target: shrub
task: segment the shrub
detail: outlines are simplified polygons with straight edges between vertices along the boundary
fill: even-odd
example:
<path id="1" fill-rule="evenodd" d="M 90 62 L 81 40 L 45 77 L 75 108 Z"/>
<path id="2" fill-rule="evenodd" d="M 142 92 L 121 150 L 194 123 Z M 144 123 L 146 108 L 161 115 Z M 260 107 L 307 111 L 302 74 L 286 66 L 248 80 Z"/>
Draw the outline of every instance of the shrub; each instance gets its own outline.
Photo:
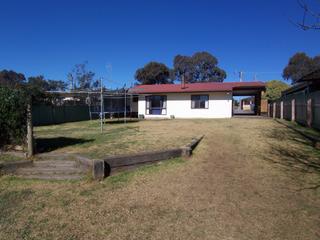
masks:
<path id="1" fill-rule="evenodd" d="M 17 89 L 11 89 L 7 87 L 0 86 L 0 147 L 1 147 L 7 144 L 21 144 L 25 142 L 26 136 L 26 108 L 29 98 L 25 90 L 21 88 Z"/>

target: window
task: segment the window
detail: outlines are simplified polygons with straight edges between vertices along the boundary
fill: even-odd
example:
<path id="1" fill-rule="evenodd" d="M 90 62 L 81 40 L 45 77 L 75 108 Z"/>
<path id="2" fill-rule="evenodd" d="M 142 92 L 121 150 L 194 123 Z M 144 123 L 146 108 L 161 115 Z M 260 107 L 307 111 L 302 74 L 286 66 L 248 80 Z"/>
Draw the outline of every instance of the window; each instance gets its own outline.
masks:
<path id="1" fill-rule="evenodd" d="M 192 95 L 191 98 L 191 108 L 194 109 L 208 109 L 209 101 L 209 96 L 207 95 Z"/>
<path id="2" fill-rule="evenodd" d="M 139 98 L 138 96 L 133 96 L 132 98 L 132 102 L 138 102 Z"/>
<path id="3" fill-rule="evenodd" d="M 154 95 L 152 96 L 146 96 L 146 114 L 149 115 L 166 115 L 166 103 L 167 97 L 165 96 L 158 95 Z"/>

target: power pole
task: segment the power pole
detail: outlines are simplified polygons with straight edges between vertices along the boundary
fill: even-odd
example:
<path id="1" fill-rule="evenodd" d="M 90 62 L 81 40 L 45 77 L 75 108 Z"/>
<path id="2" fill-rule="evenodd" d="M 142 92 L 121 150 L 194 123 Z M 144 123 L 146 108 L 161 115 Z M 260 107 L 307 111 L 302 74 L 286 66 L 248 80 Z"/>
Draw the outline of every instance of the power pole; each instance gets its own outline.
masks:
<path id="1" fill-rule="evenodd" d="M 124 122 L 126 125 L 126 101 L 127 103 L 126 98 L 126 89 L 124 85 Z"/>
<path id="2" fill-rule="evenodd" d="M 102 78 L 100 78 L 100 109 L 101 107 L 100 112 L 100 122 L 101 134 L 103 131 L 103 119 L 104 117 L 103 118 L 104 113 L 103 108 L 103 100 L 104 102 L 103 95 L 103 89 L 102 82 Z"/>

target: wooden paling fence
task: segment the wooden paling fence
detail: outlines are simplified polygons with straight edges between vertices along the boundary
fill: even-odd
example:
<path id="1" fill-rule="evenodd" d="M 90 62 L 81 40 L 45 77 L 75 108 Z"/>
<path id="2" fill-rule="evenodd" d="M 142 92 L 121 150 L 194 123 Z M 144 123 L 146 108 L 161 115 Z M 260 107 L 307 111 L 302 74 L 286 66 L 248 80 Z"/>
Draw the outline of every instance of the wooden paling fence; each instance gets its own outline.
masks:
<path id="1" fill-rule="evenodd" d="M 294 121 L 300 124 L 320 130 L 320 91 L 308 92 L 304 91 L 300 91 L 289 95 L 284 96 L 277 100 L 272 102 L 268 103 L 268 116 L 274 118 L 285 119 L 289 121 Z"/>

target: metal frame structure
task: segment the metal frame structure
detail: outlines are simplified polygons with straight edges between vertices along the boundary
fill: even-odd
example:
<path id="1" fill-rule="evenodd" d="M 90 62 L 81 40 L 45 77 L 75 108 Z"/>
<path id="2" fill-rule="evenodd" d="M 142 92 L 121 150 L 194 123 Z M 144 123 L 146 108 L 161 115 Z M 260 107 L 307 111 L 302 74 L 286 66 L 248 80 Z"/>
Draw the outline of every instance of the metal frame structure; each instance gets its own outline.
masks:
<path id="1" fill-rule="evenodd" d="M 119 121 L 122 115 L 124 123 L 126 123 L 128 116 L 128 111 L 130 119 L 133 117 L 133 113 L 136 113 L 132 109 L 133 99 L 138 97 L 138 94 L 131 93 L 125 88 L 113 90 L 108 90 L 101 88 L 101 91 L 73 91 L 69 92 L 53 91 L 47 93 L 57 94 L 60 98 L 61 104 L 63 104 L 63 98 L 71 98 L 67 100 L 76 105 L 88 105 L 88 112 L 90 120 L 95 119 L 100 119 L 101 125 L 101 130 L 103 127 L 103 122 L 105 122 L 108 115 L 111 119 L 116 115 Z M 110 105 L 106 106 L 107 102 Z"/>

